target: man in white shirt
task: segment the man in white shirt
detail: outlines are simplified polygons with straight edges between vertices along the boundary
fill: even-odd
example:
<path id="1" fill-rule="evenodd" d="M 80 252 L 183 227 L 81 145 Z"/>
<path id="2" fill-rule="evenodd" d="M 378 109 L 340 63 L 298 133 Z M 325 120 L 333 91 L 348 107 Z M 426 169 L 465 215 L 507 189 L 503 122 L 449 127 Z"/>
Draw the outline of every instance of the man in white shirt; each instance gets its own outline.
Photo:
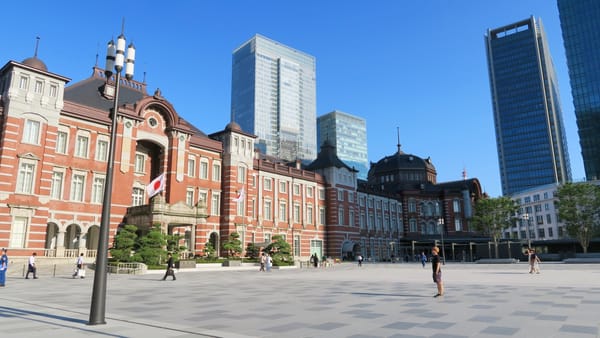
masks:
<path id="1" fill-rule="evenodd" d="M 28 264 L 28 271 L 27 271 L 25 279 L 29 279 L 29 273 L 33 273 L 33 279 L 37 279 L 36 273 L 37 269 L 36 265 L 35 260 L 37 254 L 35 252 L 29 257 Z"/>

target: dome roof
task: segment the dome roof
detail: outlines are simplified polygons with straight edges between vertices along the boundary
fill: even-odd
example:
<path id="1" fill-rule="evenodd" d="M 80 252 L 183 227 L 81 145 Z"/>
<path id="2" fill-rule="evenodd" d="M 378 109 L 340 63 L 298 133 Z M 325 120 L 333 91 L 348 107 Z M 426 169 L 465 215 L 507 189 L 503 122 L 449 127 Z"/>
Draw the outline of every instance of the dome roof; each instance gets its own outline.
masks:
<path id="1" fill-rule="evenodd" d="M 428 170 L 426 169 L 435 170 L 430 158 L 425 159 L 425 160 L 417 156 L 411 154 L 407 154 L 400 152 L 398 152 L 393 155 L 385 157 L 372 166 L 372 173 L 383 172 L 395 171 L 405 169 L 416 170 L 421 169 Z"/>
<path id="2" fill-rule="evenodd" d="M 35 56 L 26 59 L 21 62 L 25 65 L 44 71 L 48 71 L 47 67 L 44 62 Z"/>
<path id="3" fill-rule="evenodd" d="M 230 131 L 234 131 L 241 132 L 242 130 L 240 126 L 236 122 L 232 121 L 226 125 L 225 130 Z"/>

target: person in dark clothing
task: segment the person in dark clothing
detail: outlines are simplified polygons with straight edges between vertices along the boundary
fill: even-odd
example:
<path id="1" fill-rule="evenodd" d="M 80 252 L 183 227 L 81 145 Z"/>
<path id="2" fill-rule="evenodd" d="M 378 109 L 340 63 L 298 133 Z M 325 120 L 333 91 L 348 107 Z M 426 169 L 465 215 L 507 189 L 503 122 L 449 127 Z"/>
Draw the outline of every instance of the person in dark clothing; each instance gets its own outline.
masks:
<path id="1" fill-rule="evenodd" d="M 164 276 L 162 280 L 166 280 L 167 276 L 172 276 L 172 280 L 176 280 L 174 269 L 174 265 L 173 258 L 171 253 L 169 253 L 168 256 L 167 269 Z"/>
<path id="2" fill-rule="evenodd" d="M 432 268 L 433 276 L 433 282 L 437 284 L 437 288 L 438 292 L 434 297 L 444 296 L 444 289 L 442 280 L 441 261 L 439 255 L 438 256 L 439 251 L 439 247 L 432 247 L 432 253 L 433 255 L 431 259 Z"/>
<path id="3" fill-rule="evenodd" d="M 36 276 L 37 268 L 35 261 L 36 259 L 37 253 L 34 252 L 30 257 L 28 261 L 28 269 L 26 274 L 25 279 L 29 279 L 29 274 L 32 273 L 33 275 L 33 279 L 37 279 L 38 277 Z"/>

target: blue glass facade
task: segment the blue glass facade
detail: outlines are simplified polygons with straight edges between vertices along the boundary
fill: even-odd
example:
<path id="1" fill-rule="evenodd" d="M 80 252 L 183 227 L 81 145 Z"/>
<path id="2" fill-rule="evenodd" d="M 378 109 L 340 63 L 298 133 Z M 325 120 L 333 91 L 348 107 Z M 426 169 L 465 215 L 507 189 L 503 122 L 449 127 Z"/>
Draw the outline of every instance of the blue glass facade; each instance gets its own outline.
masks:
<path id="1" fill-rule="evenodd" d="M 366 120 L 340 111 L 334 111 L 321 116 L 317 120 L 317 136 L 318 144 L 321 146 L 326 139 L 336 148 L 336 154 L 340 160 L 350 167 L 352 167 L 358 171 L 357 177 L 366 181 L 368 172 L 368 162 L 367 139 Z"/>
<path id="2" fill-rule="evenodd" d="M 571 174 L 557 81 L 541 20 L 537 22 L 532 18 L 488 31 L 486 37 L 488 64 L 502 189 L 503 195 L 509 195 L 530 188 L 551 183 L 563 183 L 571 180 Z"/>
<path id="3" fill-rule="evenodd" d="M 314 57 L 283 45 L 260 35 L 256 35 L 233 52 L 232 73 L 231 120 L 239 124 L 243 130 L 258 136 L 257 147 L 264 153 L 287 160 L 312 160 L 316 158 L 316 62 Z"/>
<path id="4" fill-rule="evenodd" d="M 571 87 L 585 172 L 587 180 L 600 180 L 600 0 L 558 0 L 558 6 L 564 43 L 569 71 Z"/>

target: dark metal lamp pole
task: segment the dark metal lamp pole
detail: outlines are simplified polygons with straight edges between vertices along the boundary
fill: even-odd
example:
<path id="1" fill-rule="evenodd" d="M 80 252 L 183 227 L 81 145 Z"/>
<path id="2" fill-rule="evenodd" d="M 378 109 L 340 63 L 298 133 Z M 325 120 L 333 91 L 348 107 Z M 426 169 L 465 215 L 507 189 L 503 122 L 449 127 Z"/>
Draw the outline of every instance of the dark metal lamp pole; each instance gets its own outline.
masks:
<path id="1" fill-rule="evenodd" d="M 110 145 L 108 156 L 101 219 L 98 242 L 96 264 L 89 320 L 88 325 L 106 324 L 105 317 L 106 293 L 108 258 L 108 246 L 110 223 L 111 204 L 114 162 L 116 144 L 118 103 L 120 86 L 120 77 L 123 67 L 125 59 L 125 51 L 126 39 L 122 32 L 118 38 L 116 47 L 112 40 L 108 43 L 105 72 L 107 79 L 107 86 L 112 74 L 111 70 L 114 66 L 115 74 L 115 82 L 114 103 L 111 116 L 112 121 L 110 132 Z M 126 77 L 129 80 L 133 78 L 135 51 L 133 44 L 130 44 L 127 50 Z"/>

